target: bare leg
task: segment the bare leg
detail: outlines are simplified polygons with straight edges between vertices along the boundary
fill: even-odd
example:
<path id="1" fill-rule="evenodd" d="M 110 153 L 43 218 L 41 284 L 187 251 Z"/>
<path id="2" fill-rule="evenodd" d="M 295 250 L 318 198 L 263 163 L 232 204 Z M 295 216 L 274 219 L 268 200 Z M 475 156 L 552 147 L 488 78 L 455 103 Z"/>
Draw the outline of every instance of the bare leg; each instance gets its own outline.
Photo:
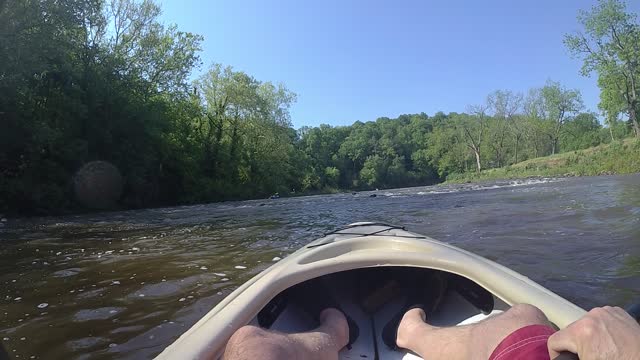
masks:
<path id="1" fill-rule="evenodd" d="M 227 360 L 263 359 L 268 360 L 285 359 L 338 360 L 338 351 L 348 343 L 349 333 L 348 326 L 345 316 L 339 311 L 335 309 L 326 309 L 320 315 L 321 326 L 309 332 L 293 334 L 286 334 L 269 331 L 253 326 L 245 326 L 239 329 L 229 340 L 223 358 Z"/>
<path id="2" fill-rule="evenodd" d="M 486 360 L 501 341 L 515 330 L 530 325 L 551 325 L 546 317 L 540 310 L 533 306 L 525 304 L 520 304 L 514 306 L 504 313 L 490 317 L 478 323 L 464 326 L 441 328 L 435 327 L 425 323 L 425 313 L 420 309 L 412 309 L 405 314 L 399 325 L 397 339 L 398 346 L 412 351 L 425 359 L 434 360 L 452 360 L 475 359 Z"/>

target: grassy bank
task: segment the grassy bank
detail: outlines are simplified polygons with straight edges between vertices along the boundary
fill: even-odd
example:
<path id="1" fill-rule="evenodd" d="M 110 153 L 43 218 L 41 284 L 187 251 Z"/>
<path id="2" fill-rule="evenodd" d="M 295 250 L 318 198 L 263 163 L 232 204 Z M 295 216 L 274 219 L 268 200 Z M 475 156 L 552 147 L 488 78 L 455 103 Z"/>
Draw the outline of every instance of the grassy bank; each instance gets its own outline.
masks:
<path id="1" fill-rule="evenodd" d="M 468 173 L 448 177 L 446 183 L 456 183 L 474 181 L 524 178 L 542 176 L 588 176 L 635 173 L 640 172 L 640 139 L 626 139 L 625 140 L 586 149 L 531 159 L 505 167 L 485 170 L 480 173 Z"/>

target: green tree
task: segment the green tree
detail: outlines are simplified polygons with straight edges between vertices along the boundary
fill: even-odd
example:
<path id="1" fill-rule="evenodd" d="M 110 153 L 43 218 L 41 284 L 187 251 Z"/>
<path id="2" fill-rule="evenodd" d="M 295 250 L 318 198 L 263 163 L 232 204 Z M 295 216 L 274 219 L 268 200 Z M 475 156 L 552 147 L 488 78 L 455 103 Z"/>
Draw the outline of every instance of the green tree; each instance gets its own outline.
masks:
<path id="1" fill-rule="evenodd" d="M 424 153 L 420 152 L 414 156 L 416 161 L 419 161 L 421 157 L 426 157 L 436 170 L 440 178 L 446 178 L 448 175 L 465 172 L 466 168 L 466 163 L 469 152 L 467 147 L 460 137 L 460 132 L 455 129 L 450 122 L 442 122 L 440 125 L 434 126 L 433 131 L 428 134 L 428 145 Z M 458 114 L 452 114 L 446 117 L 449 119 L 455 118 Z"/>
<path id="2" fill-rule="evenodd" d="M 510 131 L 516 136 L 515 149 L 516 159 L 517 157 L 517 152 L 520 139 L 522 135 L 520 131 L 520 126 L 515 125 L 517 121 L 515 116 L 521 108 L 522 96 L 509 90 L 497 90 L 488 96 L 487 101 L 488 107 L 494 111 L 494 125 L 492 128 L 492 138 L 491 145 L 496 155 L 497 165 L 499 167 L 503 166 L 505 162 L 505 157 L 507 140 L 507 136 Z"/>
<path id="3" fill-rule="evenodd" d="M 545 105 L 541 88 L 530 88 L 524 100 L 523 109 L 525 138 L 526 138 L 532 151 L 532 156 L 537 157 L 550 154 L 550 148 L 547 141 L 548 135 L 551 131 L 548 121 L 545 121 Z"/>
<path id="4" fill-rule="evenodd" d="M 555 154 L 558 149 L 558 143 L 563 127 L 569 116 L 578 112 L 584 107 L 582 100 L 581 93 L 575 89 L 567 89 L 557 82 L 552 81 L 548 81 L 541 91 L 541 95 L 543 100 L 543 107 L 546 119 L 552 124 L 549 135 L 551 146 L 551 153 Z"/>
<path id="5" fill-rule="evenodd" d="M 360 172 L 360 178 L 363 184 L 365 184 L 369 187 L 374 187 L 381 186 L 384 180 L 386 169 L 385 163 L 383 158 L 378 155 L 371 155 L 366 159 Z"/>
<path id="6" fill-rule="evenodd" d="M 482 169 L 481 161 L 482 145 L 485 138 L 485 132 L 487 125 L 488 116 L 486 115 L 487 107 L 482 105 L 479 106 L 475 106 L 470 109 L 474 116 L 471 116 L 464 114 L 457 118 L 457 124 L 462 130 L 463 135 L 462 136 L 467 146 L 474 154 L 476 161 L 476 169 L 479 174 Z"/>
<path id="7" fill-rule="evenodd" d="M 332 187 L 337 187 L 340 176 L 340 170 L 335 167 L 326 167 L 325 170 L 325 174 L 327 185 L 328 185 Z"/>
<path id="8" fill-rule="evenodd" d="M 204 113 L 194 119 L 194 126 L 202 151 L 202 166 L 206 176 L 215 181 L 209 186 L 212 199 L 219 199 L 231 196 L 243 197 L 248 196 L 265 196 L 277 191 L 289 191 L 291 187 L 302 186 L 302 182 L 290 176 L 295 170 L 292 166 L 292 159 L 298 158 L 298 148 L 294 146 L 297 135 L 291 129 L 289 109 L 297 96 L 282 85 L 275 85 L 269 82 L 261 82 L 243 72 L 238 72 L 229 67 L 215 64 L 195 82 L 194 86 L 202 98 Z M 314 181 L 307 180 L 307 186 L 311 186 Z"/>
<path id="9" fill-rule="evenodd" d="M 565 122 L 565 127 L 560 137 L 561 151 L 571 151 L 583 149 L 597 145 L 601 142 L 600 133 L 601 126 L 597 119 L 596 115 L 592 113 L 581 113 Z"/>
<path id="10" fill-rule="evenodd" d="M 89 160 L 107 160 L 116 165 L 124 175 L 126 185 L 122 204 L 126 206 L 149 206 L 165 201 L 176 201 L 177 193 L 161 189 L 170 179 L 179 180 L 169 163 L 177 164 L 171 147 L 178 145 L 171 133 L 180 126 L 174 114 L 183 114 L 188 98 L 185 93 L 189 73 L 198 62 L 200 36 L 178 32 L 175 27 L 166 28 L 158 20 L 157 6 L 151 2 L 112 2 L 128 6 L 130 22 L 143 23 L 135 36 L 128 30 L 119 35 L 110 27 L 115 16 L 105 2 L 90 0 L 66 1 L 27 1 L 3 1 L 0 6 L 0 54 L 0 116 L 3 126 L 0 144 L 0 197 L 5 200 L 0 211 L 27 212 L 58 212 L 75 207 L 70 189 L 74 172 Z M 116 45 L 118 36 L 128 39 L 128 51 L 121 51 Z"/>
<path id="11" fill-rule="evenodd" d="M 636 21 L 636 15 L 626 12 L 626 7 L 623 2 L 616 0 L 600 0 L 598 4 L 589 11 L 579 11 L 578 20 L 584 28 L 584 33 L 565 35 L 565 44 L 574 55 L 583 59 L 582 74 L 586 76 L 595 71 L 599 74 L 598 83 L 602 91 L 600 107 L 610 114 L 607 118 L 615 118 L 615 114 L 625 110 L 634 128 L 636 137 L 640 137 L 640 128 L 637 117 L 639 106 L 638 98 L 640 75 L 640 26 Z"/>

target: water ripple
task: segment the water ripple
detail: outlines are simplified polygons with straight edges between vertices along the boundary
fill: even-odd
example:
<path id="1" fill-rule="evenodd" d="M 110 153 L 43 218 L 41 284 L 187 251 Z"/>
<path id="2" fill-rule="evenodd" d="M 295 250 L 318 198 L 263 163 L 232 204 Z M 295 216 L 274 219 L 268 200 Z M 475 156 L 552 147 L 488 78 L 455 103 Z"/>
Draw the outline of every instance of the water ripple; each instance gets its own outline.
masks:
<path id="1" fill-rule="evenodd" d="M 235 288 L 276 261 L 326 232 L 355 221 L 379 221 L 404 225 L 409 229 L 451 243 L 508 266 L 586 308 L 607 303 L 624 305 L 640 296 L 640 201 L 640 175 L 563 179 L 540 179 L 412 188 L 270 200 L 259 200 L 47 218 L 13 219 L 0 231 L 1 336 L 5 347 L 14 355 L 54 358 L 152 358 Z"/>

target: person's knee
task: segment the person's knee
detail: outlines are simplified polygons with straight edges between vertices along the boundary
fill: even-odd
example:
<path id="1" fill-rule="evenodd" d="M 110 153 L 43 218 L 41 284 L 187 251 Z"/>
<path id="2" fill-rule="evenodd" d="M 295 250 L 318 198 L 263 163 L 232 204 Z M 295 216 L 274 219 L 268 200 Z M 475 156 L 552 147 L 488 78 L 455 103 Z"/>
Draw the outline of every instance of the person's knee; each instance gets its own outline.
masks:
<path id="1" fill-rule="evenodd" d="M 537 324 L 546 325 L 550 324 L 545 314 L 538 308 L 532 305 L 528 304 L 516 304 L 510 308 L 507 312 L 510 315 L 523 325 L 535 325 Z"/>
<path id="2" fill-rule="evenodd" d="M 248 325 L 240 328 L 231 336 L 227 343 L 225 353 L 225 359 L 230 359 L 243 358 L 240 355 L 246 352 L 244 350 L 253 348 L 256 345 L 260 344 L 266 335 L 266 331 L 258 327 Z"/>
<path id="3" fill-rule="evenodd" d="M 225 350 L 224 359 L 238 360 L 262 358 L 265 359 L 277 359 L 290 357 L 290 349 L 288 349 L 286 337 L 280 334 L 272 333 L 259 327 L 248 325 L 240 328 L 232 335 L 228 342 Z"/>
<path id="4" fill-rule="evenodd" d="M 232 335 L 228 342 L 228 345 L 233 345 L 246 342 L 252 340 L 257 340 L 264 337 L 266 335 L 266 331 L 261 328 L 254 326 L 248 325 L 240 328 Z"/>
<path id="5" fill-rule="evenodd" d="M 472 348 L 482 349 L 479 353 L 481 358 L 488 359 L 498 344 L 515 331 L 524 327 L 532 325 L 551 325 L 542 311 L 536 307 L 528 304 L 516 304 L 504 312 L 490 317 L 484 321 L 471 326 L 473 343 Z"/>

